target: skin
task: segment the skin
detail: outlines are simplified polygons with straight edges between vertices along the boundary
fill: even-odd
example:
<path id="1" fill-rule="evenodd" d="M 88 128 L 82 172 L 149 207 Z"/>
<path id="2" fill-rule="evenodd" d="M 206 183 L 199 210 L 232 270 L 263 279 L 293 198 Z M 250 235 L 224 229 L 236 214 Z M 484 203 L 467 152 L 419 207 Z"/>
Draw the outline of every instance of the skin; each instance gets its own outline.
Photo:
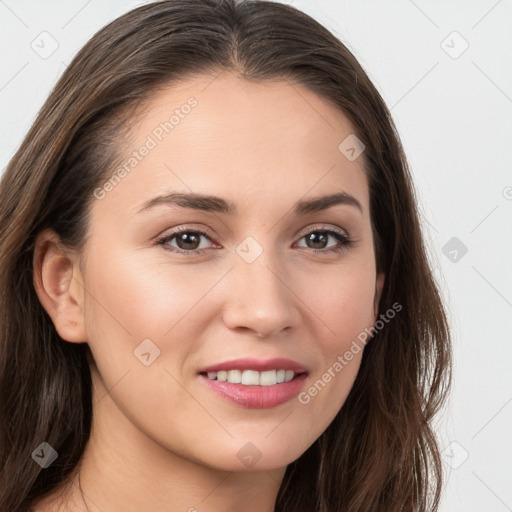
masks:
<path id="1" fill-rule="evenodd" d="M 384 276 L 376 271 L 369 207 L 369 193 L 362 156 L 350 162 L 337 147 L 354 130 L 345 115 L 305 87 L 286 81 L 251 83 L 224 72 L 215 79 L 202 75 L 168 87 L 154 96 L 133 128 L 133 138 L 122 145 L 127 158 L 146 141 L 148 134 L 193 95 L 199 103 L 105 198 L 92 201 L 88 241 L 82 254 L 62 248 L 56 234 L 47 230 L 38 237 L 34 258 L 34 281 L 39 298 L 63 339 L 73 343 L 88 343 L 95 359 L 91 363 L 94 411 L 92 434 L 79 467 L 81 484 L 88 510 L 161 511 L 189 511 L 272 511 L 285 468 L 319 437 L 342 407 L 359 369 L 362 350 L 306 406 L 296 398 L 271 409 L 247 409 L 212 393 L 196 374 L 201 367 L 241 357 L 293 359 L 306 366 L 309 374 L 302 390 L 307 390 L 350 346 L 359 333 L 375 324 Z M 237 203 L 239 211 L 235 216 L 161 205 L 142 213 L 136 213 L 147 200 L 169 191 L 212 194 Z M 173 254 L 155 241 L 178 226 L 211 231 L 213 238 L 200 237 L 200 255 Z M 291 213 L 295 202 L 341 191 L 353 195 L 364 211 L 347 204 L 299 217 Z M 346 231 L 354 245 L 337 252 L 324 252 L 340 244 L 332 234 L 322 245 L 308 244 L 307 234 L 334 227 Z M 160 349 L 160 356 L 145 367 L 132 351 L 147 337 Z M 235 250 L 250 235 L 264 251 L 253 263 L 247 263 Z M 250 441 L 262 456 L 250 469 L 236 455 Z M 75 477 L 63 495 L 78 510 L 86 510 Z M 57 491 L 33 508 L 37 511 L 55 510 Z M 176 237 L 166 246 L 187 251 L 187 247 Z"/>

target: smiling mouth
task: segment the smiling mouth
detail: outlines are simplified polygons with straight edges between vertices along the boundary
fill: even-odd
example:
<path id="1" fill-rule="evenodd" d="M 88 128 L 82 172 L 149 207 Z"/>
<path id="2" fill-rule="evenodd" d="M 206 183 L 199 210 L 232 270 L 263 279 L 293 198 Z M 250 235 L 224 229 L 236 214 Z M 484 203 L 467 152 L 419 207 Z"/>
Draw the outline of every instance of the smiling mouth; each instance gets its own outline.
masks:
<path id="1" fill-rule="evenodd" d="M 292 370 L 279 369 L 266 371 L 244 370 L 233 369 L 233 370 L 222 371 L 202 372 L 201 374 L 210 380 L 250 386 L 272 386 L 289 382 L 304 373 L 297 373 Z"/>

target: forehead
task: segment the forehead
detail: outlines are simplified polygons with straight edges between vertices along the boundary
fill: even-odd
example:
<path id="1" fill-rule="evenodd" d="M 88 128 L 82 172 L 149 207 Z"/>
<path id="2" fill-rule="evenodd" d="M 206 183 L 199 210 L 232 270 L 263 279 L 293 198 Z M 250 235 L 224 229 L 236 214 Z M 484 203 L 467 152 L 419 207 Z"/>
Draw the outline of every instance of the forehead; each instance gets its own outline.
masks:
<path id="1" fill-rule="evenodd" d="M 294 203 L 300 198 L 341 191 L 357 196 L 362 205 L 368 205 L 368 191 L 362 156 L 351 162 L 339 149 L 340 143 L 353 134 L 353 127 L 342 111 L 304 86 L 284 79 L 271 81 L 251 82 L 230 74 L 196 76 L 161 89 L 145 103 L 132 127 L 130 142 L 121 143 L 121 158 L 125 171 L 123 177 L 108 195 L 109 200 L 121 203 L 132 212 L 156 193 L 173 191 L 211 194 L 225 197 L 247 207 L 257 201 L 264 209 L 267 202 Z"/>

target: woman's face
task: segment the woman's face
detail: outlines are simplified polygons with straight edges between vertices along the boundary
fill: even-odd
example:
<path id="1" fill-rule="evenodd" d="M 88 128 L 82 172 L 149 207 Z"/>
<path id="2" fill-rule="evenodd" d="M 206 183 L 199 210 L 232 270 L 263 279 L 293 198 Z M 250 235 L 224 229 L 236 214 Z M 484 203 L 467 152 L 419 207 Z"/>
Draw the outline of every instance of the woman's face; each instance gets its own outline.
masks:
<path id="1" fill-rule="evenodd" d="M 383 282 L 377 277 L 369 209 L 369 190 L 363 166 L 364 153 L 358 158 L 351 125 L 344 115 L 308 89 L 285 81 L 250 83 L 227 73 L 216 77 L 202 76 L 168 87 L 153 98 L 122 149 L 124 172 L 117 169 L 96 189 L 91 208 L 90 229 L 82 263 L 84 327 L 101 382 L 108 390 L 119 421 L 111 426 L 122 437 L 123 430 L 134 429 L 152 443 L 192 461 L 225 470 L 268 469 L 282 467 L 299 457 L 325 430 L 345 402 L 359 368 L 362 352 L 361 333 L 376 322 L 375 297 Z M 337 201 L 297 205 L 340 193 Z"/>

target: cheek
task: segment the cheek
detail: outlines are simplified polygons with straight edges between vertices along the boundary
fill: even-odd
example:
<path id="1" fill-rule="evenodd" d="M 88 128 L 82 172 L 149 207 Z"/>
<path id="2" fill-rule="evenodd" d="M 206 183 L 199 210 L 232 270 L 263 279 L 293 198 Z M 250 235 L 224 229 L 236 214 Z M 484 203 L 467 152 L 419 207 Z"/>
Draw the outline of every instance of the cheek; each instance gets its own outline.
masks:
<path id="1" fill-rule="evenodd" d="M 373 266 L 362 264 L 342 267 L 336 272 L 330 271 L 324 275 L 318 273 L 314 279 L 315 285 L 307 294 L 303 293 L 317 318 L 317 324 L 323 327 L 317 331 L 324 334 L 316 338 L 316 346 L 311 348 L 316 357 L 316 363 L 303 391 L 298 398 L 308 415 L 317 419 L 316 429 L 325 429 L 343 406 L 358 373 L 365 344 L 369 339 L 369 333 L 374 321 L 373 310 L 375 291 L 375 272 Z"/>
<path id="2" fill-rule="evenodd" d="M 197 429 L 189 427 L 199 417 L 214 432 L 217 424 L 206 415 L 200 405 L 181 387 L 184 380 L 183 364 L 195 349 L 192 342 L 197 326 L 194 317 L 195 308 L 218 278 L 212 275 L 208 281 L 191 280 L 191 274 L 169 266 L 157 265 L 143 258 L 130 256 L 128 250 L 123 254 L 113 246 L 104 249 L 110 258 L 103 260 L 97 252 L 88 259 L 86 321 L 89 343 L 98 371 L 96 378 L 102 388 L 99 396 L 105 396 L 107 388 L 112 399 L 98 400 L 106 415 L 113 418 L 130 431 L 117 409 L 136 427 L 176 451 L 191 444 L 183 434 L 188 429 L 195 434 Z M 181 422 L 176 420 L 176 411 L 180 411 Z"/>
<path id="3" fill-rule="evenodd" d="M 375 268 L 363 258 L 358 261 L 351 261 L 334 268 L 333 267 L 313 273 L 305 274 L 296 281 L 294 291 L 302 298 L 309 309 L 312 318 L 316 317 L 315 323 L 323 325 L 321 342 L 323 353 L 331 355 L 344 349 L 347 344 L 363 330 L 372 326 L 374 317 L 375 281 Z"/>
<path id="4" fill-rule="evenodd" d="M 86 305 L 86 322 L 89 344 L 101 377 L 108 390 L 115 385 L 120 395 L 119 405 L 128 417 L 136 413 L 138 418 L 153 418 L 157 424 L 161 420 L 168 424 L 168 412 L 195 406 L 180 386 L 189 377 L 191 361 L 195 361 L 199 339 L 204 339 L 204 330 L 215 316 L 217 309 L 205 298 L 225 273 L 225 269 L 206 266 L 200 271 L 191 266 L 172 264 L 164 264 L 160 258 L 145 258 L 113 246 L 104 249 L 110 258 L 104 260 L 97 250 L 88 260 L 88 267 L 91 271 L 87 277 L 88 291 Z M 194 413 L 202 416 L 199 407 Z M 160 406 L 155 409 L 155 400 Z"/>
<path id="5" fill-rule="evenodd" d="M 108 260 L 102 261 L 99 254 L 91 255 L 90 264 L 91 271 L 88 277 L 90 314 L 88 320 L 89 326 L 94 329 L 97 324 L 119 333 L 123 338 L 129 337 L 133 340 L 155 337 L 156 339 L 169 338 L 174 330 L 181 328 L 181 322 L 205 296 L 222 274 L 222 272 L 194 272 L 187 270 L 185 266 L 173 264 L 166 265 L 158 258 L 146 258 L 115 247 L 109 247 L 105 250 L 109 255 Z"/>

